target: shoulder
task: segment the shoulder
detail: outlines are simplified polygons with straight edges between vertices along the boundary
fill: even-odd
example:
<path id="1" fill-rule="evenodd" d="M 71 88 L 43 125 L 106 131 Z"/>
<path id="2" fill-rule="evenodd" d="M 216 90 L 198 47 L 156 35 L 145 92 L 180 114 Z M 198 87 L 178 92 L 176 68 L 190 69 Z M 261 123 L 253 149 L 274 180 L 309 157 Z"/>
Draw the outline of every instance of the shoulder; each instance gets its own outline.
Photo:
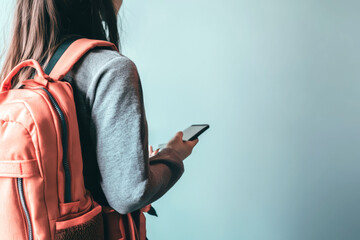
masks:
<path id="1" fill-rule="evenodd" d="M 104 73 L 116 73 L 122 75 L 137 74 L 137 70 L 136 66 L 132 60 L 116 51 L 108 49 L 100 48 L 95 48 L 87 53 L 76 63 L 71 72 L 70 75 L 76 79 L 85 77 L 88 79 Z"/>
<path id="2" fill-rule="evenodd" d="M 139 78 L 137 68 L 132 60 L 116 51 L 102 48 L 96 48 L 85 54 L 75 65 L 68 75 L 73 86 L 85 94 L 90 102 L 99 92 L 106 91 L 116 92 L 120 89 L 133 88 L 139 88 Z"/>

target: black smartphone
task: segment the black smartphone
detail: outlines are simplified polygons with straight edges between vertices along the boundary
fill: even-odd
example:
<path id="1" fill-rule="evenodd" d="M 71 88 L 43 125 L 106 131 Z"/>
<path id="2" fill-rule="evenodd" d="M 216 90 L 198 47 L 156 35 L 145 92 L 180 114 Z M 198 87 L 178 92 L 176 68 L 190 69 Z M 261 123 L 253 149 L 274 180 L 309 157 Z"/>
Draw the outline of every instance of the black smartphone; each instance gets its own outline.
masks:
<path id="1" fill-rule="evenodd" d="M 209 125 L 207 124 L 194 124 L 184 130 L 183 131 L 183 141 L 191 141 L 196 139 L 204 132 L 208 129 L 209 129 Z M 165 144 L 161 144 L 157 147 L 160 149 L 162 149 L 167 145 Z"/>
<path id="2" fill-rule="evenodd" d="M 192 141 L 196 139 L 204 132 L 209 128 L 209 125 L 207 124 L 194 124 L 196 125 L 192 125 L 184 130 L 183 133 L 183 141 Z"/>

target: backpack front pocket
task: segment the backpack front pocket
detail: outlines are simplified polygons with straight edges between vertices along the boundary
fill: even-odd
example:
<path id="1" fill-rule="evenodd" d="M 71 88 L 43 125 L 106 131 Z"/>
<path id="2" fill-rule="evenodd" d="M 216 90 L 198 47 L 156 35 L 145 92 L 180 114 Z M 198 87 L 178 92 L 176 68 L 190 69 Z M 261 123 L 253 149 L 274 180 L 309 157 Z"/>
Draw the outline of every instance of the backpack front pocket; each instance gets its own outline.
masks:
<path id="1" fill-rule="evenodd" d="M 102 210 L 101 206 L 96 204 L 94 208 L 88 212 L 82 215 L 75 218 L 62 221 L 56 221 L 56 230 L 55 239 L 58 240 L 74 239 L 79 240 L 102 240 L 104 237 L 103 223 L 102 214 L 101 215 Z"/>
<path id="2" fill-rule="evenodd" d="M 39 175 L 39 171 L 37 161 L 35 158 L 35 149 L 28 131 L 21 123 L 14 121 L 8 121 L 0 120 L 0 144 L 2 149 L 0 157 L 0 188 L 1 192 L 0 205 L 0 230 L 2 239 L 24 239 L 33 240 L 33 232 L 30 212 L 29 212 L 26 194 L 26 190 L 24 187 L 24 182 L 31 178 Z M 19 136 L 23 136 L 20 140 L 15 138 Z"/>

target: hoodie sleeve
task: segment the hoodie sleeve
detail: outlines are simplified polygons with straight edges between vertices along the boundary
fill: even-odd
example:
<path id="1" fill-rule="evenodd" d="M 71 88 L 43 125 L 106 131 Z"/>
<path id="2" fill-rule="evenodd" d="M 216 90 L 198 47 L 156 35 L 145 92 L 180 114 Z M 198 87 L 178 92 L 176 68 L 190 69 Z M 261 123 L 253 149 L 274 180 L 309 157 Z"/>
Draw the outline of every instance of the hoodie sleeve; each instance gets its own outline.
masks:
<path id="1" fill-rule="evenodd" d="M 174 185 L 184 172 L 183 159 L 174 149 L 165 149 L 153 157 L 148 158 L 148 133 L 143 100 L 142 88 L 136 67 L 132 61 L 122 55 L 113 59 L 101 68 L 92 81 L 96 85 L 90 105 L 91 111 L 91 139 L 96 147 L 96 155 L 101 177 L 101 186 L 109 205 L 121 214 L 125 214 L 139 209 L 156 200 L 162 196 Z"/>

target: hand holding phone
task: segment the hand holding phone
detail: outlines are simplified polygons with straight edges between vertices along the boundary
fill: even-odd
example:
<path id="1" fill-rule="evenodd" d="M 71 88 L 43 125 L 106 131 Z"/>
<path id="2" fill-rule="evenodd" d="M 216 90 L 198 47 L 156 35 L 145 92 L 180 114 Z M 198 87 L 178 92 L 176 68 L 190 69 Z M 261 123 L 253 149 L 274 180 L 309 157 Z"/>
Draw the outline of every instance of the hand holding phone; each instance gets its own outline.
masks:
<path id="1" fill-rule="evenodd" d="M 182 161 L 183 160 L 189 156 L 192 152 L 193 149 L 198 142 L 198 139 L 191 141 L 183 141 L 183 132 L 177 132 L 173 138 L 166 144 L 163 145 L 165 145 L 164 148 L 166 147 L 166 149 L 171 149 L 175 150 L 178 154 Z M 158 150 L 161 151 L 162 151 L 162 149 Z"/>
<path id="2" fill-rule="evenodd" d="M 204 132 L 208 129 L 209 129 L 209 125 L 207 124 L 194 124 L 184 130 L 183 133 L 182 140 L 185 141 L 192 141 L 196 139 Z M 160 149 L 163 149 L 168 144 L 161 144 L 157 147 Z"/>

